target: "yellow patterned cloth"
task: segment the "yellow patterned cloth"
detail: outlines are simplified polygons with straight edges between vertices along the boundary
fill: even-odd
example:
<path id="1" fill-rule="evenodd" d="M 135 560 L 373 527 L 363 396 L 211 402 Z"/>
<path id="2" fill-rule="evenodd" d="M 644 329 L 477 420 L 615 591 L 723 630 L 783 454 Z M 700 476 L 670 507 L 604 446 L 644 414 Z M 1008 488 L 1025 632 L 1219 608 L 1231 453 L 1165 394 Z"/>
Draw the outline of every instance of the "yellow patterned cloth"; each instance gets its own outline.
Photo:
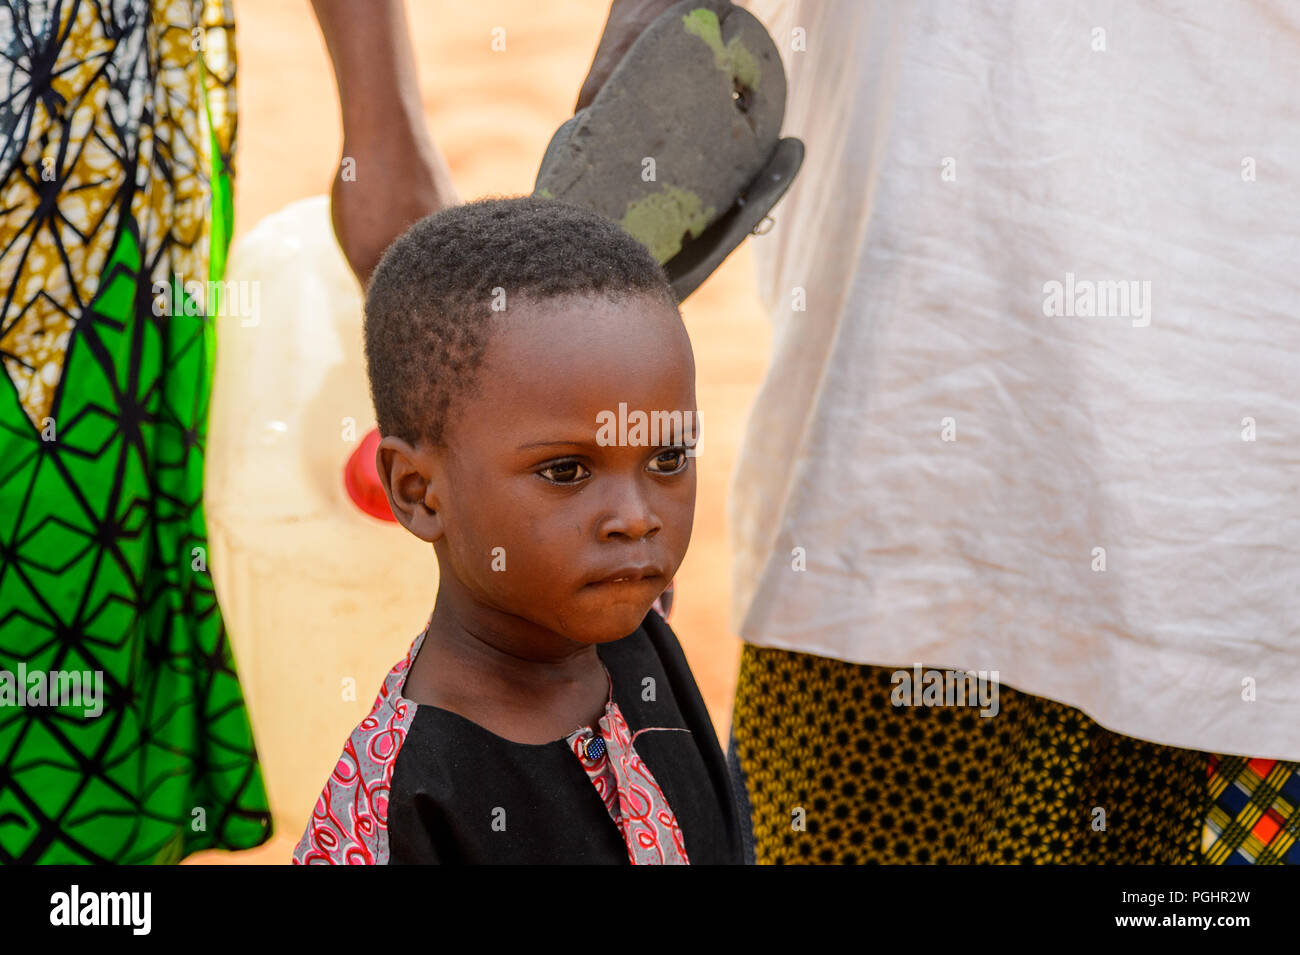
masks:
<path id="1" fill-rule="evenodd" d="M 1143 741 L 1108 731 L 1074 708 L 999 685 L 997 715 L 983 717 L 978 706 L 894 706 L 895 670 L 747 645 L 743 647 L 732 733 L 732 768 L 751 811 L 755 861 L 762 863 L 1172 863 L 1279 861 L 1293 847 L 1300 817 L 1293 812 L 1300 783 L 1296 764 L 1238 760 Z M 1239 793 L 1234 812 L 1211 810 L 1225 791 Z M 1224 777 L 1253 762 L 1263 777 Z M 1236 851 L 1254 831 L 1251 860 Z"/>
<path id="2" fill-rule="evenodd" d="M 97 292 L 124 210 L 140 228 L 144 257 L 159 279 L 174 273 L 207 280 L 209 251 L 216 244 L 223 263 L 227 234 L 208 235 L 212 146 L 229 168 L 235 131 L 233 16 L 230 0 L 154 0 L 47 3 L 11 3 L 11 43 L 50 69 L 47 77 L 13 63 L 7 109 L 14 111 L 7 150 L 22 150 L 17 156 L 6 155 L 2 197 L 7 242 L 0 257 L 0 288 L 9 289 L 0 334 L 0 356 L 27 415 L 38 428 L 51 411 L 75 321 Z M 166 165 L 168 176 L 150 175 L 158 165 Z"/>

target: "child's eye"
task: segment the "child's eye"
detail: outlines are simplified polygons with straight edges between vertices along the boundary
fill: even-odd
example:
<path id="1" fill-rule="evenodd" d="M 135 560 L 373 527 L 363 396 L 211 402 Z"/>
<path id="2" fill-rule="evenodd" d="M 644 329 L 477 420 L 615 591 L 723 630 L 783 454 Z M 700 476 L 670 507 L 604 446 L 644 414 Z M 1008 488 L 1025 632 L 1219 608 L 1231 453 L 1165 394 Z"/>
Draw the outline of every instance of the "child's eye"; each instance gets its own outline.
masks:
<path id="1" fill-rule="evenodd" d="M 654 472 L 664 474 L 672 474 L 684 470 L 689 460 L 685 448 L 673 448 L 665 451 L 656 456 L 650 463 L 649 469 Z"/>
<path id="2" fill-rule="evenodd" d="M 574 460 L 556 462 L 537 472 L 545 479 L 554 484 L 566 485 L 580 483 L 590 477 L 590 471 L 579 462 Z"/>

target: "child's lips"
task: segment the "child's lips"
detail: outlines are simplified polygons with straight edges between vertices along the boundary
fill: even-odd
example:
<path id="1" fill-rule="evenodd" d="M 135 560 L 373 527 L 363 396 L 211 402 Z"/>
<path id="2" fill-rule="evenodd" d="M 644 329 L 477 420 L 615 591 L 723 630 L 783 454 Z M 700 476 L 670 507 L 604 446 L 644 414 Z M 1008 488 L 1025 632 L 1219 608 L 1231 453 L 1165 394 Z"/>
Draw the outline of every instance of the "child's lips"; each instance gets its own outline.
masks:
<path id="1" fill-rule="evenodd" d="M 640 586 L 655 583 L 662 581 L 662 573 L 658 567 L 652 566 L 627 567 L 614 570 L 598 580 L 592 581 L 585 586 Z"/>

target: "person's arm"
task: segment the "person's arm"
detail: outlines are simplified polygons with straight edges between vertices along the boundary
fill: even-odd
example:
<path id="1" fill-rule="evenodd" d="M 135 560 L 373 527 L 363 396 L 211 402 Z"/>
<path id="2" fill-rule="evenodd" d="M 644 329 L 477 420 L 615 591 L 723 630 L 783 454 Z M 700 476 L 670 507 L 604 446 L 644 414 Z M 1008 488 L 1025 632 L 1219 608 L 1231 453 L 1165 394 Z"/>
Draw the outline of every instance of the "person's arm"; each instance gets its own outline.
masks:
<path id="1" fill-rule="evenodd" d="M 581 88 L 575 108 L 575 113 L 589 104 L 623 56 L 643 30 L 661 14 L 680 0 L 613 0 L 606 23 L 588 74 Z"/>
<path id="2" fill-rule="evenodd" d="M 364 287 L 387 246 L 413 222 L 444 207 L 460 202 L 444 158 L 427 131 L 418 86 L 415 62 L 402 0 L 311 0 L 333 65 L 342 115 L 343 137 L 342 158 L 331 189 L 331 212 L 336 236 L 347 261 Z"/>

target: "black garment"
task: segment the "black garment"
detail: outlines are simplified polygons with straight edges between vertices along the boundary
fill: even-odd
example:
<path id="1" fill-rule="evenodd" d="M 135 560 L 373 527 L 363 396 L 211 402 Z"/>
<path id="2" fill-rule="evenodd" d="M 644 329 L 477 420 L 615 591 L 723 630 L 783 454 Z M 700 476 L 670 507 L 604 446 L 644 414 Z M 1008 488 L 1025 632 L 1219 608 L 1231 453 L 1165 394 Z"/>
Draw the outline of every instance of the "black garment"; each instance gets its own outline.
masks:
<path id="1" fill-rule="evenodd" d="M 431 706 L 418 706 L 397 758 L 388 801 L 390 863 L 628 863 L 628 850 L 619 831 L 580 762 L 563 739 L 537 745 L 511 742 L 452 712 Z M 635 738 L 635 748 L 661 788 L 681 828 L 691 864 L 740 864 L 744 861 L 738 812 L 727 767 L 713 726 L 676 636 L 653 609 L 632 635 L 596 649 L 611 676 L 613 698 L 632 732 L 655 727 Z"/>

